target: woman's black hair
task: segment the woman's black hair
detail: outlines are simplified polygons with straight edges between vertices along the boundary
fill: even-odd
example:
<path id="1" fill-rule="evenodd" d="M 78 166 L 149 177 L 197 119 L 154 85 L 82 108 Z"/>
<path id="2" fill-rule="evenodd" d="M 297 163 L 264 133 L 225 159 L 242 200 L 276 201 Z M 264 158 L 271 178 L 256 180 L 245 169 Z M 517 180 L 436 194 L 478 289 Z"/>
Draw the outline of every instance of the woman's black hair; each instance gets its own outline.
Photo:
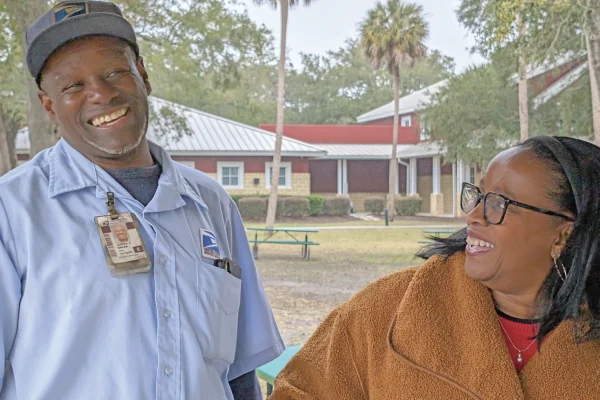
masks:
<path id="1" fill-rule="evenodd" d="M 562 322 L 570 319 L 574 320 L 576 341 L 581 342 L 600 339 L 600 147 L 582 140 L 564 137 L 536 136 L 516 146 L 530 151 L 533 157 L 547 168 L 553 179 L 554 186 L 548 190 L 547 195 L 554 200 L 561 211 L 571 213 L 575 218 L 573 229 L 558 260 L 560 270 L 564 264 L 568 277 L 564 281 L 553 267 L 544 281 L 538 295 L 542 306 L 540 328 L 537 337 L 539 343 Z M 435 256 L 449 257 L 454 254 L 465 250 L 467 234 L 466 228 L 447 238 L 430 238 L 434 242 L 418 252 L 417 256 L 426 259 Z"/>

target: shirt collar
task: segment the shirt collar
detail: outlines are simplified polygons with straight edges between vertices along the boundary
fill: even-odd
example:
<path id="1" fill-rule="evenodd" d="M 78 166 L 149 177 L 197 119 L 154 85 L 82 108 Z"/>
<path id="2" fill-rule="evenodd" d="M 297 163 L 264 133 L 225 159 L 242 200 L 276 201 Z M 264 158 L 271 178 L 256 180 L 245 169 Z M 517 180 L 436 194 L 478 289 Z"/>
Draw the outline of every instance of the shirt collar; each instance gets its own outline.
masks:
<path id="1" fill-rule="evenodd" d="M 65 193 L 71 192 L 89 187 L 96 187 L 96 197 L 105 199 L 107 190 L 114 190 L 116 195 L 126 195 L 118 191 L 125 191 L 118 184 L 116 188 L 106 183 L 114 182 L 113 178 L 107 173 L 68 144 L 64 139 L 60 139 L 51 152 L 49 168 L 50 172 L 48 194 L 50 199 Z M 151 153 L 162 168 L 161 179 L 172 185 L 178 194 L 189 197 L 205 208 L 207 207 L 201 196 L 192 189 L 177 169 L 169 154 L 160 146 L 148 141 Z"/>

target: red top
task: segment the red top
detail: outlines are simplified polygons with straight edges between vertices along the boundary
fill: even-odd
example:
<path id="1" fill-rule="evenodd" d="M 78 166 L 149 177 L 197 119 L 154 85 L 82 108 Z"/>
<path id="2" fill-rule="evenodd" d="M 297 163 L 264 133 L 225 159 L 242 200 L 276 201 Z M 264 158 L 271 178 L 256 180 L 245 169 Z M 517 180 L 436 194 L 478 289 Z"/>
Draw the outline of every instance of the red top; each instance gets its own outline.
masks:
<path id="1" fill-rule="evenodd" d="M 538 341 L 530 339 L 537 334 L 539 328 L 539 324 L 537 320 L 528 320 L 518 319 L 507 315 L 498 310 L 499 323 L 505 328 L 500 328 L 506 343 L 510 356 L 518 373 L 538 351 Z M 518 351 L 515 347 L 521 350 L 522 362 L 518 363 Z M 509 335 L 510 339 L 506 336 Z M 512 340 L 513 346 L 510 340 Z"/>

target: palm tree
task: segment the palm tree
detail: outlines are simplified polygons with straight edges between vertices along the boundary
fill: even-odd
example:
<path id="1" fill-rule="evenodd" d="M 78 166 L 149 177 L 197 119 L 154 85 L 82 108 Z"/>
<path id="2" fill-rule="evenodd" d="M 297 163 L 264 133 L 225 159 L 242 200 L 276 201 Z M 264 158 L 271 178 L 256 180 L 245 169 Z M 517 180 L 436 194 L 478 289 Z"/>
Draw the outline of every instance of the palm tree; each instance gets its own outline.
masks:
<path id="1" fill-rule="evenodd" d="M 288 13 L 290 9 L 302 3 L 307 7 L 315 0 L 253 0 L 256 5 L 270 4 L 275 10 L 279 4 L 281 12 L 281 32 L 280 55 L 278 70 L 278 91 L 277 110 L 276 133 L 276 139 L 272 166 L 270 195 L 269 198 L 266 225 L 267 229 L 272 229 L 274 225 L 276 216 L 278 188 L 280 173 L 281 152 L 284 122 L 285 71 Z"/>
<path id="2" fill-rule="evenodd" d="M 393 142 L 389 177 L 388 210 L 393 221 L 395 190 L 398 170 L 397 151 L 399 116 L 400 79 L 401 68 L 411 68 L 416 61 L 426 56 L 426 47 L 424 43 L 428 36 L 429 30 L 428 24 L 425 20 L 422 7 L 413 3 L 405 3 L 400 0 L 388 0 L 386 5 L 379 1 L 375 8 L 369 11 L 366 19 L 362 21 L 360 28 L 361 34 L 360 45 L 366 57 L 370 59 L 375 69 L 385 67 L 393 77 L 394 107 Z"/>

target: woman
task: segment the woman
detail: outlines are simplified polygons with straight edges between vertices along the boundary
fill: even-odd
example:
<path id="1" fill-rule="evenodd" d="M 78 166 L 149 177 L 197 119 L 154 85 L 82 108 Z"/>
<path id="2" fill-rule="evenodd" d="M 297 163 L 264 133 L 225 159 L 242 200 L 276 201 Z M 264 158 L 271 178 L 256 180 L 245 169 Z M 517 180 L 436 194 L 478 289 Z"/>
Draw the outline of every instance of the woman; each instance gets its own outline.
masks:
<path id="1" fill-rule="evenodd" d="M 361 400 L 368 399 L 600 399 L 600 218 L 600 148 L 578 139 L 542 136 L 533 138 L 496 156 L 478 186 L 463 184 L 461 204 L 467 216 L 467 228 L 421 252 L 428 261 L 419 268 L 406 269 L 375 282 L 333 311 L 276 380 L 272 400 L 297 399 Z"/>

